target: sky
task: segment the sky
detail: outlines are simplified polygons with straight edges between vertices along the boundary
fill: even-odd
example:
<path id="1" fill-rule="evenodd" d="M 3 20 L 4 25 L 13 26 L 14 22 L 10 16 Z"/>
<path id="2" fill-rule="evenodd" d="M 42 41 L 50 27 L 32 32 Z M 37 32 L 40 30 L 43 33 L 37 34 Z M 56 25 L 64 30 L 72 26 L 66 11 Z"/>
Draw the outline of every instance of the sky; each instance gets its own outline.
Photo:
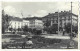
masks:
<path id="1" fill-rule="evenodd" d="M 32 16 L 42 17 L 50 13 L 54 13 L 58 11 L 60 12 L 61 11 L 67 11 L 71 10 L 71 3 L 69 2 L 2 2 L 2 9 L 4 9 L 6 15 L 7 14 L 8 14 L 12 16 L 21 18 L 24 17 L 34 17 Z M 72 12 L 77 15 L 78 15 L 79 9 L 78 10 L 79 6 L 78 8 L 78 2 L 73 2 L 72 7 L 73 5 Z M 22 17 L 22 15 L 23 15 L 23 16 Z"/>

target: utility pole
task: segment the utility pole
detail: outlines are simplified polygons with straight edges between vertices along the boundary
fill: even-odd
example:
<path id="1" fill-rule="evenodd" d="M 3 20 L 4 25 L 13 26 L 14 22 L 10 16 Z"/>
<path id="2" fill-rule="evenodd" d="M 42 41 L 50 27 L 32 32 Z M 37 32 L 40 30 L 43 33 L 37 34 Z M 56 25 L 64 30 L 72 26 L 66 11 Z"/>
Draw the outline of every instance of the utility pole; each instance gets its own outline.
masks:
<path id="1" fill-rule="evenodd" d="M 70 39 L 72 39 L 72 1 L 71 4 L 71 35 Z"/>
<path id="2" fill-rule="evenodd" d="M 58 35 L 59 33 L 59 10 L 58 12 Z"/>

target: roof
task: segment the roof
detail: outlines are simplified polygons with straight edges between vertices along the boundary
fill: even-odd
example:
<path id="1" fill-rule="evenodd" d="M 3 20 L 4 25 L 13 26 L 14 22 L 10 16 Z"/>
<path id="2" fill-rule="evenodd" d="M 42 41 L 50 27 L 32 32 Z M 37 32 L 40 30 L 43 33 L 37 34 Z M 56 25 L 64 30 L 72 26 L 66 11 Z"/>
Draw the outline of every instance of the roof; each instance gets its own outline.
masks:
<path id="1" fill-rule="evenodd" d="M 10 19 L 14 21 L 23 21 L 23 19 L 16 17 L 11 17 Z"/>
<path id="2" fill-rule="evenodd" d="M 59 17 L 66 16 L 70 16 L 71 14 L 76 17 L 77 17 L 79 16 L 73 13 L 68 12 L 70 11 L 63 11 L 65 12 L 62 11 L 60 12 L 59 13 Z M 49 18 L 58 17 L 58 12 L 54 12 L 56 13 L 50 13 L 47 15 L 42 18 Z"/>

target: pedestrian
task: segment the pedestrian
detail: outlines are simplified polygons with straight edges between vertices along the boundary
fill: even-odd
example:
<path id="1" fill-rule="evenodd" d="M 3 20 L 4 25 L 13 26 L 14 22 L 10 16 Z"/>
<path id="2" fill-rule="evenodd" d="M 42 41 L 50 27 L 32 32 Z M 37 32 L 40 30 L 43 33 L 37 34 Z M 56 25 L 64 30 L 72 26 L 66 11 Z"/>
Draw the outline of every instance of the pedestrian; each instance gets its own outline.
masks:
<path id="1" fill-rule="evenodd" d="M 63 29 L 63 35 L 65 35 L 65 29 Z"/>

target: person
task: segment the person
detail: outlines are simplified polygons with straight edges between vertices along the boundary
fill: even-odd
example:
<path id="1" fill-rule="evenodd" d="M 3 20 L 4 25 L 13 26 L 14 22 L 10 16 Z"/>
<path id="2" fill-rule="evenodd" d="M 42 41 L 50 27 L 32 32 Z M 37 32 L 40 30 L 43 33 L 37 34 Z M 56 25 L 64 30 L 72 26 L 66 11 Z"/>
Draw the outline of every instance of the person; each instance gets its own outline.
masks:
<path id="1" fill-rule="evenodd" d="M 63 35 L 65 35 L 65 29 L 63 29 Z"/>

